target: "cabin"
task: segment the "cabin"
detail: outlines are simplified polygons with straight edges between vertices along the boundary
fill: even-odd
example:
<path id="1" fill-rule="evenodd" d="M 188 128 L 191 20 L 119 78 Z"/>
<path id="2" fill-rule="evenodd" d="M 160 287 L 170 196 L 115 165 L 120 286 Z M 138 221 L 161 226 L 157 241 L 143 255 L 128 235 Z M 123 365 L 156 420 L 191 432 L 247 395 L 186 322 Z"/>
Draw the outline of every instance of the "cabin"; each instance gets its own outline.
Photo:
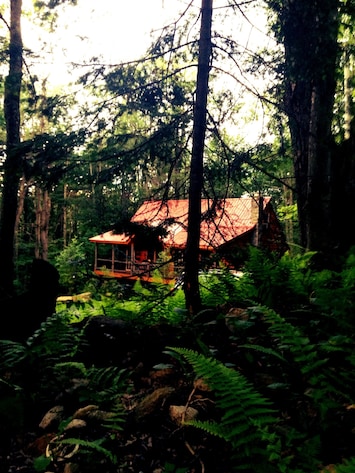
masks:
<path id="1" fill-rule="evenodd" d="M 188 214 L 188 198 L 179 200 L 155 201 L 145 201 L 139 208 L 130 220 L 132 226 L 129 231 L 119 232 L 112 230 L 92 237 L 88 240 L 95 244 L 94 272 L 101 276 L 150 280 L 154 279 L 154 274 L 160 274 L 162 278 L 169 281 L 177 277 L 183 270 L 183 259 L 187 238 Z M 200 253 L 201 263 L 212 257 L 216 265 L 219 260 L 237 270 L 235 255 L 240 253 L 250 245 L 267 249 L 282 254 L 288 249 L 285 237 L 271 202 L 271 197 L 259 197 L 222 198 L 221 200 L 201 199 Z"/>

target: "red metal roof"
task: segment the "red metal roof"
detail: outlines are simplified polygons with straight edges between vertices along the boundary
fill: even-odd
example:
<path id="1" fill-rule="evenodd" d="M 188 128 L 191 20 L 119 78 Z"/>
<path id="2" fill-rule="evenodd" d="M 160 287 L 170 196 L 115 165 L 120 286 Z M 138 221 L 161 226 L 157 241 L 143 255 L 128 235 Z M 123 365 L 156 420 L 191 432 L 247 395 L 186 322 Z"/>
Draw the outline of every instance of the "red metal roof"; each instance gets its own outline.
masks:
<path id="1" fill-rule="evenodd" d="M 200 249 L 214 249 L 253 229 L 258 221 L 258 199 L 250 197 L 221 199 L 217 201 L 205 199 L 201 201 L 202 220 L 200 238 Z M 155 226 L 165 223 L 167 230 L 167 236 L 162 240 L 167 247 L 184 248 L 186 244 L 188 219 L 188 199 L 180 200 L 156 201 L 145 201 L 130 221 L 144 225 Z M 90 238 L 90 242 L 120 244 L 130 244 L 131 238 L 124 234 L 115 234 L 111 231 Z M 270 201 L 270 197 L 263 197 L 264 208 Z"/>
<path id="2" fill-rule="evenodd" d="M 117 244 L 126 245 L 130 243 L 132 239 L 131 236 L 129 236 L 125 234 L 116 234 L 112 231 L 107 231 L 109 232 L 106 232 L 90 238 L 89 240 L 90 242 L 106 244 Z"/>

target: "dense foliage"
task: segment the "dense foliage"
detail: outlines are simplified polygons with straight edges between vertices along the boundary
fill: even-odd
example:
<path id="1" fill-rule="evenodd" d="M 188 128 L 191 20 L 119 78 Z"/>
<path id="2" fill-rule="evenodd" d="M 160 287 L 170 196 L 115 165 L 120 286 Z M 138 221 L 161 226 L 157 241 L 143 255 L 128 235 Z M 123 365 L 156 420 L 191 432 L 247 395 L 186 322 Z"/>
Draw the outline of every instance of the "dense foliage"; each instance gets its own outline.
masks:
<path id="1" fill-rule="evenodd" d="M 292 253 L 279 258 L 251 247 L 241 276 L 224 269 L 198 273 L 198 251 L 193 269 L 203 309 L 186 311 L 184 289 L 179 280 L 175 285 L 124 283 L 95 277 L 90 270 L 94 248 L 87 243 L 90 236 L 127 222 L 143 199 L 185 198 L 188 192 L 197 89 L 194 72 L 199 59 L 196 13 L 165 28 L 143 58 L 126 64 L 102 65 L 96 57 L 80 78 L 78 96 L 47 95 L 44 82 L 38 94 L 39 80 L 23 76 L 20 20 L 22 2 L 14 0 L 9 43 L 10 72 L 4 83 L 6 134 L 1 135 L 6 157 L 2 162 L 1 293 L 11 293 L 16 272 L 18 293 L 25 287 L 25 266 L 35 255 L 54 262 L 60 272 L 62 294 L 69 295 L 25 343 L 0 339 L 0 460 L 8 471 L 99 472 L 257 472 L 264 473 L 351 472 L 355 469 L 354 366 L 355 251 L 352 232 L 340 230 L 349 217 L 346 202 L 354 201 L 353 79 L 352 0 L 269 0 L 269 18 L 276 40 L 273 51 L 250 51 L 229 36 L 213 30 L 206 115 L 200 147 L 199 196 L 221 198 L 246 194 L 272 195 L 284 224 Z M 255 145 L 227 132 L 240 119 L 241 97 L 251 91 L 272 117 Z M 69 1 L 34 2 L 51 25 L 56 16 L 51 9 Z M 264 96 L 247 81 L 255 72 L 269 79 Z M 230 3 L 228 9 L 245 17 L 256 4 L 252 2 Z M 221 71 L 233 78 L 234 89 L 217 89 Z M 8 309 L 5 317 L 31 317 L 24 307 L 20 315 Z M 226 27 L 228 17 L 226 13 L 221 24 Z M 298 203 L 298 227 L 294 201 Z"/>
<path id="2" fill-rule="evenodd" d="M 24 345 L 1 340 L 1 381 L 0 388 L 2 441 L 0 455 L 6 465 L 11 460 L 25 471 L 62 471 L 63 462 L 76 465 L 83 473 L 99 469 L 106 472 L 136 471 L 186 472 L 200 471 L 223 472 L 230 471 L 303 473 L 320 471 L 351 472 L 354 466 L 354 348 L 353 325 L 355 253 L 351 251 L 338 272 L 317 269 L 317 254 L 310 253 L 294 258 L 286 255 L 279 260 L 252 247 L 243 275 L 238 277 L 225 270 L 199 275 L 204 309 L 193 318 L 185 310 L 182 289 L 158 284 L 123 286 L 112 280 L 99 285 L 86 281 L 92 292 L 65 303 L 58 303 L 57 311 Z M 64 409 L 61 423 L 52 424 L 43 432 L 38 426 L 47 410 L 58 405 Z M 27 432 L 32 432 L 32 448 L 27 444 L 25 458 L 14 454 L 18 434 L 25 442 Z M 78 411 L 88 423 L 85 429 L 66 429 Z M 56 443 L 50 443 L 51 454 L 41 453 L 38 442 L 44 432 L 46 445 L 55 435 Z M 87 420 L 83 412 L 96 405 L 95 422 Z M 70 458 L 61 460 L 59 450 L 78 449 Z M 180 405 L 183 413 L 179 422 L 171 415 Z M 98 322 L 91 331 L 87 330 L 93 320 Z"/>
<path id="3" fill-rule="evenodd" d="M 76 74 L 77 83 L 66 86 L 64 90 L 51 90 L 51 85 L 37 76 L 27 74 L 35 70 L 34 51 L 23 50 L 27 71 L 23 71 L 21 94 L 21 142 L 18 147 L 19 161 L 16 176 L 18 190 L 11 186 L 10 192 L 16 209 L 11 207 L 12 218 L 16 218 L 14 252 L 1 248 L 14 266 L 16 289 L 23 285 L 24 277 L 23 269 L 34 255 L 53 261 L 75 239 L 85 244 L 88 237 L 110 229 L 118 220 L 127 221 L 145 199 L 187 198 L 189 188 L 189 174 L 191 155 L 199 37 L 198 10 L 188 9 L 176 23 L 166 26 L 147 49 L 145 56 L 128 63 L 108 64 L 101 58 L 95 58 Z M 242 47 L 231 33 L 235 16 L 236 24 L 253 12 L 252 6 L 246 5 L 241 9 L 231 5 L 226 9 L 214 9 L 213 54 L 210 73 L 203 167 L 202 195 L 210 198 L 239 197 L 245 193 L 271 195 L 277 203 L 282 202 L 287 209 L 292 202 L 285 198 L 289 194 L 291 162 L 288 141 L 280 115 L 254 146 L 243 136 L 238 124 L 242 121 L 251 122 L 258 117 L 244 118 L 242 110 L 249 97 L 262 102 L 266 113 L 270 104 L 248 82 L 256 70 L 255 62 L 262 61 L 262 56 Z M 35 2 L 37 10 L 32 12 L 34 25 L 54 29 L 58 15 L 69 14 L 75 1 Z M 282 214 L 290 224 L 289 240 L 297 239 L 295 210 Z M 271 140 L 266 135 L 278 135 L 282 127 L 282 142 Z M 225 70 L 228 74 L 233 86 L 220 81 Z M 2 232 L 8 238 L 13 229 L 5 226 Z M 5 269 L 5 278 L 10 285 L 9 272 Z M 5 158 L 0 164 L 3 176 Z M 5 138 L 2 142 L 6 157 Z M 4 216 L 10 207 L 4 206 Z M 41 57 L 44 64 L 49 61 Z"/>

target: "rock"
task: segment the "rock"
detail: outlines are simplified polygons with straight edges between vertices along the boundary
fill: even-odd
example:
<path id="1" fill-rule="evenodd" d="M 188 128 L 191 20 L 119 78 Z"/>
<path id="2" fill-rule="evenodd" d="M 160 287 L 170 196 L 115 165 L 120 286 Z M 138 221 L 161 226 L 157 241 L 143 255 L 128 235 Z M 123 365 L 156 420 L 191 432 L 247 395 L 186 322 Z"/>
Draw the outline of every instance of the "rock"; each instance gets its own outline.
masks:
<path id="1" fill-rule="evenodd" d="M 147 396 L 135 407 L 134 412 L 134 416 L 136 421 L 140 421 L 145 418 L 151 415 L 160 409 L 169 396 L 175 391 L 174 388 L 168 387 L 163 387 L 157 389 Z"/>
<path id="2" fill-rule="evenodd" d="M 93 421 L 101 423 L 115 416 L 115 414 L 111 412 L 100 410 L 98 406 L 94 405 L 89 405 L 79 409 L 73 414 L 73 419 L 79 419 L 84 420 L 88 422 Z"/>
<path id="3" fill-rule="evenodd" d="M 194 381 L 194 388 L 198 390 L 203 392 L 207 392 L 211 391 L 210 387 L 208 385 L 202 378 L 199 378 Z"/>
<path id="4" fill-rule="evenodd" d="M 81 429 L 86 427 L 87 425 L 86 421 L 82 419 L 73 419 L 73 420 L 69 422 L 67 426 L 65 427 L 64 431 L 67 431 L 77 429 Z"/>
<path id="5" fill-rule="evenodd" d="M 59 405 L 60 406 L 55 406 L 48 411 L 44 416 L 41 421 L 39 425 L 39 427 L 45 430 L 56 428 L 63 419 L 63 417 L 64 407 Z"/>
<path id="6" fill-rule="evenodd" d="M 186 422 L 190 421 L 194 419 L 198 416 L 198 411 L 195 409 L 191 407 L 172 405 L 169 408 L 169 413 L 171 420 L 172 420 L 178 425 L 182 425 Z"/>

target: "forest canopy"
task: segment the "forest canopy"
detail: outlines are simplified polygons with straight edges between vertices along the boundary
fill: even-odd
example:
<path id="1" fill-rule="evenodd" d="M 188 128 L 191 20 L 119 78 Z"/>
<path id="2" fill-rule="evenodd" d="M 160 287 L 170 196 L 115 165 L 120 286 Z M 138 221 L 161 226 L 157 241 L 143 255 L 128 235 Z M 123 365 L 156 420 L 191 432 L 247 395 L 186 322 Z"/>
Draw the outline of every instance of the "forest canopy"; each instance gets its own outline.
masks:
<path id="1" fill-rule="evenodd" d="M 355 246 L 353 232 L 345 226 L 355 197 L 353 0 L 193 0 L 189 1 L 133 0 L 128 3 L 90 0 L 11 0 L 0 5 L 0 91 L 3 107 L 0 111 L 0 308 L 3 321 L 0 336 L 0 462 L 8 471 L 72 473 L 167 472 L 353 473 L 355 467 L 354 364 Z M 151 36 L 133 29 L 153 13 Z M 139 48 L 128 54 L 137 38 Z M 124 7 L 134 7 L 126 17 Z"/>
<path id="2" fill-rule="evenodd" d="M 86 244 L 88 236 L 109 229 L 120 218 L 127 220 L 145 199 L 196 198 L 195 212 L 198 220 L 198 200 L 253 195 L 273 196 L 291 251 L 310 250 L 320 252 L 324 265 L 331 265 L 353 245 L 351 236 L 338 231 L 346 215 L 344 203 L 352 198 L 352 46 L 351 37 L 352 3 L 338 0 L 328 0 L 320 15 L 318 2 L 269 1 L 221 2 L 194 1 L 187 5 L 179 4 L 166 22 L 152 32 L 143 52 L 125 61 L 111 60 L 126 54 L 133 42 L 115 41 L 114 31 L 102 48 L 87 37 L 76 38 L 84 52 L 79 62 L 77 48 L 68 48 L 74 59 L 68 67 L 67 84 L 58 85 L 59 74 L 48 60 L 67 47 L 66 32 L 71 39 L 71 28 L 62 28 L 83 12 L 83 25 L 95 16 L 85 16 L 92 6 L 78 2 L 23 2 L 13 0 L 2 15 L 4 84 L 2 201 L 0 245 L 7 276 L 1 285 L 11 292 L 13 281 L 21 275 L 21 269 L 33 256 L 51 260 L 76 238 Z M 201 116 L 197 119 L 199 85 L 200 71 L 205 73 L 206 98 Z M 107 37 L 98 24 L 104 17 L 105 7 L 96 5 L 97 31 Z M 198 125 L 203 144 L 196 145 Z M 170 8 L 159 2 L 160 13 Z M 209 34 L 206 21 L 208 10 L 210 14 Z M 196 151 L 201 163 L 195 169 Z M 107 18 L 106 31 L 113 24 Z M 202 65 L 203 50 L 208 52 Z M 117 4 L 110 15 L 119 11 Z M 328 50 L 326 57 L 319 53 Z"/>

